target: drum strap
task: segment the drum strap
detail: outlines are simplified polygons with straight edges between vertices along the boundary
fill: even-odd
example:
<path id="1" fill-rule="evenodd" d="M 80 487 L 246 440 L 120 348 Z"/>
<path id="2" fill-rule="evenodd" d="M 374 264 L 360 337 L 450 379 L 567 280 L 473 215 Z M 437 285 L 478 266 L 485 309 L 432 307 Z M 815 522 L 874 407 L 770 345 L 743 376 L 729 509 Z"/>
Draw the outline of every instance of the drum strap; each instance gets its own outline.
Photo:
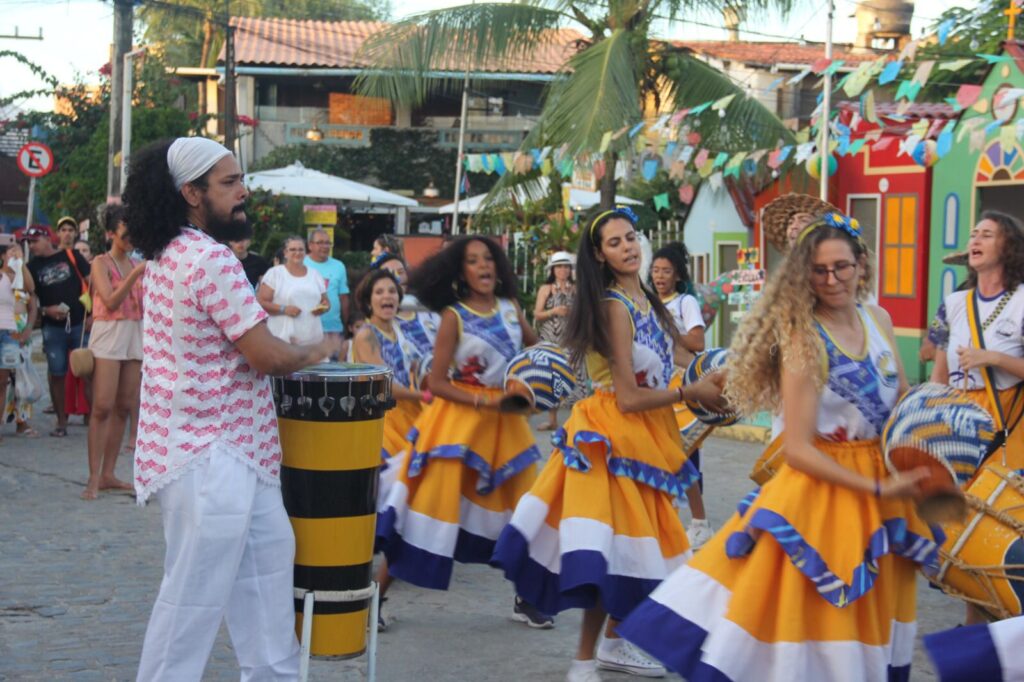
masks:
<path id="1" fill-rule="evenodd" d="M 1004 411 L 996 386 L 994 369 L 991 365 L 980 369 L 983 378 L 986 392 L 994 407 L 996 426 L 996 435 L 990 448 L 986 455 L 986 459 L 994 453 L 998 448 L 1003 448 L 1003 463 L 1005 466 L 1005 447 L 1009 434 L 1020 422 L 1022 414 L 1018 414 L 1012 425 L 1008 424 L 1007 419 L 1008 415 Z M 983 331 L 986 326 L 980 319 L 977 290 L 973 288 L 967 297 L 967 315 L 973 343 L 978 349 L 985 349 Z M 1024 389 L 1024 381 L 1017 384 L 1013 400 L 1010 407 L 1009 416 L 1017 412 L 1018 402 Z"/>

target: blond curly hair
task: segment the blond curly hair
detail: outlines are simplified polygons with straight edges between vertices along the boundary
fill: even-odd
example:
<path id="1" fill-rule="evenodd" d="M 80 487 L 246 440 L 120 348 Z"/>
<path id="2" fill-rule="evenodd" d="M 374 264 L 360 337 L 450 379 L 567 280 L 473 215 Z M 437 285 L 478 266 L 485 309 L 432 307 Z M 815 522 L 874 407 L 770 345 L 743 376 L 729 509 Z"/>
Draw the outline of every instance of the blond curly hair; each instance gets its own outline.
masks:
<path id="1" fill-rule="evenodd" d="M 742 321 L 734 336 L 727 365 L 727 380 L 724 393 L 733 408 L 742 414 L 751 415 L 763 410 L 777 411 L 779 405 L 782 365 L 808 371 L 821 366 L 824 348 L 816 329 L 814 310 L 817 303 L 811 281 L 812 260 L 818 246 L 825 241 L 837 239 L 847 242 L 864 271 L 857 288 L 857 300 L 862 301 L 869 296 L 873 278 L 870 255 L 865 243 L 842 230 L 820 223 L 805 230 L 805 236 L 790 249 L 784 262 L 769 278 L 762 295 Z M 811 371 L 820 389 L 824 381 L 821 372 Z"/>

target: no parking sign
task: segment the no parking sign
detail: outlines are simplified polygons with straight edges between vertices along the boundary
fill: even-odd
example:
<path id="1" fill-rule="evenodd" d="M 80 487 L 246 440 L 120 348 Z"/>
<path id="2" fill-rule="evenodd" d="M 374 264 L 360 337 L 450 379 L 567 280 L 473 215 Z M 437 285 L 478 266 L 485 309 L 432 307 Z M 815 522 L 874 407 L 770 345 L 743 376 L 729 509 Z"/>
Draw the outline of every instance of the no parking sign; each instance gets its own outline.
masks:
<path id="1" fill-rule="evenodd" d="M 31 178 L 41 178 L 53 169 L 54 159 L 51 149 L 44 143 L 33 141 L 27 143 L 20 148 L 17 155 L 17 166 L 23 173 Z"/>

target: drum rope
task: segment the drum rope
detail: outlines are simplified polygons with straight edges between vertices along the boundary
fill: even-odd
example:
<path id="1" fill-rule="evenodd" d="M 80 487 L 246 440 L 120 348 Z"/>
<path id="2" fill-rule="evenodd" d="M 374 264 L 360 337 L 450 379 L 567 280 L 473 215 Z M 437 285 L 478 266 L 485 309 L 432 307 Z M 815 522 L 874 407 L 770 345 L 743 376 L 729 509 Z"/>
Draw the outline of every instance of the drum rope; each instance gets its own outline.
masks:
<path id="1" fill-rule="evenodd" d="M 313 592 L 315 602 L 330 602 L 339 603 L 359 601 L 372 598 L 376 589 L 376 585 L 372 584 L 369 587 L 357 590 L 344 590 L 340 591 L 322 590 L 307 590 L 303 588 L 293 587 L 293 594 L 295 599 L 303 599 L 308 592 Z"/>

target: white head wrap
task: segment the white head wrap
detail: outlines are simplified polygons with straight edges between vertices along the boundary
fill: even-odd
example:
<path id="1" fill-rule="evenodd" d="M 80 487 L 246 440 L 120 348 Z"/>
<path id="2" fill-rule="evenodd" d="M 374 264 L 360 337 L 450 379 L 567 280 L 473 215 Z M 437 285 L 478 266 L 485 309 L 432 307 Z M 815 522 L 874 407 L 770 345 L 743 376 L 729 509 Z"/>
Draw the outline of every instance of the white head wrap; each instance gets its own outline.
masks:
<path id="1" fill-rule="evenodd" d="M 180 190 L 183 185 L 199 178 L 223 158 L 232 154 L 226 147 L 210 139 L 201 137 L 183 137 L 175 140 L 168 149 L 167 156 L 167 163 L 176 189 Z"/>

